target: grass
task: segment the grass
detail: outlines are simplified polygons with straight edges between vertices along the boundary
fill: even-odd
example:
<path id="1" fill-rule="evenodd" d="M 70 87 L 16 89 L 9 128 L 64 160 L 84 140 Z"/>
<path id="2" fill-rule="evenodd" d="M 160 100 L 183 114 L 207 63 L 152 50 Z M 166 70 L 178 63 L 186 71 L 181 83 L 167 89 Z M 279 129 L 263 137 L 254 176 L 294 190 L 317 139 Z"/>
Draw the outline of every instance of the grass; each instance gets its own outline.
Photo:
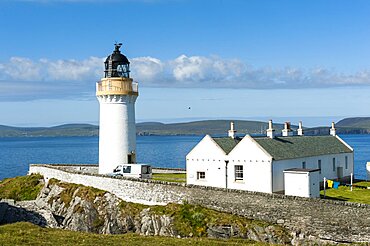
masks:
<path id="1" fill-rule="evenodd" d="M 43 186 L 43 177 L 38 174 L 31 174 L 33 175 L 22 176 L 11 178 L 7 178 L 1 181 L 0 182 L 0 199 L 13 199 L 17 201 L 30 200 L 34 200 L 37 196 Z"/>
<path id="2" fill-rule="evenodd" d="M 153 173 L 152 175 L 152 179 L 155 180 L 170 182 L 174 182 L 185 183 L 186 181 L 186 174 L 184 173 Z"/>
<path id="3" fill-rule="evenodd" d="M 216 245 L 269 245 L 264 243 L 258 243 L 246 240 L 238 239 L 218 240 L 203 238 L 191 238 L 181 239 L 165 237 L 143 236 L 135 234 L 107 235 L 96 234 L 70 231 L 59 229 L 42 228 L 32 224 L 24 222 L 17 223 L 0 226 L 0 245 L 8 246 L 13 245 L 62 245 L 66 246 L 85 245 L 144 245 L 142 246 L 151 245 L 172 245 L 176 246 L 191 245 L 203 245 L 207 246 Z"/>
<path id="4" fill-rule="evenodd" d="M 359 203 L 370 204 L 370 189 L 365 189 L 357 187 L 356 186 L 370 187 L 370 182 L 361 181 L 363 182 L 358 182 L 354 184 L 353 191 L 350 191 L 350 187 L 346 186 L 341 186 L 340 185 L 338 189 L 330 189 L 330 188 L 326 190 L 326 198 L 336 200 L 346 201 Z M 323 198 L 324 193 L 323 189 L 320 193 L 322 193 L 321 194 Z"/>

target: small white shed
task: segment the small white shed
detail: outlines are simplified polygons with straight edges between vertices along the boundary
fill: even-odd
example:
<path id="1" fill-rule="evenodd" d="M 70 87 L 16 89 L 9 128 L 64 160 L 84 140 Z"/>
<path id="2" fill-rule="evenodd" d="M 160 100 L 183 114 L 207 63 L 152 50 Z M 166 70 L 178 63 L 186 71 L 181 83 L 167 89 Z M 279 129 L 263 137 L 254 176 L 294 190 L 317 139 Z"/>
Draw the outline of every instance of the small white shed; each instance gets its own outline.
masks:
<path id="1" fill-rule="evenodd" d="M 320 197 L 320 169 L 309 169 L 297 168 L 288 169 L 284 170 L 284 181 L 285 195 L 297 196 L 302 197 L 309 197 L 313 198 Z"/>

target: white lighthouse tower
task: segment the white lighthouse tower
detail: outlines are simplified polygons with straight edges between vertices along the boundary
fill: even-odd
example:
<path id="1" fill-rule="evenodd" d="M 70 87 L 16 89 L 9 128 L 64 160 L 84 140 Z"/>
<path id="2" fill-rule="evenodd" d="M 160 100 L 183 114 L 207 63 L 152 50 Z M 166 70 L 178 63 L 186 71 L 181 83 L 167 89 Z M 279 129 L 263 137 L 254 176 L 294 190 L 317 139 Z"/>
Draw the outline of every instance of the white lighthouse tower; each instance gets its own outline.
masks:
<path id="1" fill-rule="evenodd" d="M 130 62 L 120 51 L 121 44 L 115 44 L 115 49 L 112 54 L 108 56 L 105 62 L 105 75 L 96 86 L 96 95 L 100 105 L 99 147 L 99 174 L 103 174 L 112 173 L 115 167 L 125 164 L 136 163 L 136 137 L 135 114 L 135 102 L 138 96 L 138 85 L 129 75 L 130 72 L 129 67 Z"/>

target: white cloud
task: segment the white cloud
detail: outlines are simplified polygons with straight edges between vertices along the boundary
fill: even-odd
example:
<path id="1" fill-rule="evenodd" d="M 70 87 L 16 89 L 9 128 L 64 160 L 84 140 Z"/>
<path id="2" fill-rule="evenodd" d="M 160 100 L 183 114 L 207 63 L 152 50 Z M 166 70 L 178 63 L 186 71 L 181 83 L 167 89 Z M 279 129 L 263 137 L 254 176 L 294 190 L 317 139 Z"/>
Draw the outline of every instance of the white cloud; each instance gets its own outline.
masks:
<path id="1" fill-rule="evenodd" d="M 0 65 L 0 70 L 4 73 L 0 76 L 3 77 L 9 77 L 16 80 L 22 80 L 27 81 L 35 79 L 40 77 L 40 64 L 35 63 L 31 60 L 27 58 L 17 57 L 11 57 L 9 61 L 9 63 Z"/>
<path id="2" fill-rule="evenodd" d="M 49 61 L 44 59 L 39 61 L 45 65 L 47 79 L 54 80 L 71 80 L 76 81 L 90 78 L 92 79 L 97 77 L 102 74 L 103 69 L 103 65 L 104 59 L 93 57 L 91 57 L 88 59 L 80 61 L 74 60 L 65 60 Z"/>
<path id="3" fill-rule="evenodd" d="M 315 88 L 349 86 L 370 86 L 370 69 L 351 74 L 344 74 L 322 67 L 310 69 L 304 69 L 291 67 L 281 68 L 274 68 L 268 67 L 256 68 L 237 59 L 225 59 L 215 56 L 190 56 L 182 55 L 174 59 L 165 61 L 152 57 L 139 57 L 131 59 L 131 75 L 141 86 L 154 87 L 178 87 L 201 88 L 240 88 L 269 89 L 300 88 Z M 0 92 L 5 92 L 10 85 L 14 93 L 20 93 L 25 101 L 53 95 L 61 98 L 82 95 L 93 95 L 95 82 L 103 76 L 104 64 L 104 58 L 92 57 L 82 60 L 52 60 L 44 59 L 36 60 L 20 57 L 12 57 L 7 61 L 0 64 Z"/>
<path id="4" fill-rule="evenodd" d="M 132 77 L 141 79 L 139 80 L 141 81 L 143 80 L 147 82 L 145 83 L 150 83 L 154 81 L 155 79 L 159 79 L 163 72 L 164 68 L 164 64 L 158 59 L 150 57 L 139 57 L 137 58 L 132 59 L 131 64 L 132 73 Z"/>
<path id="5" fill-rule="evenodd" d="M 72 60 L 60 60 L 52 61 L 45 59 L 41 59 L 37 61 L 32 61 L 31 59 L 19 57 L 11 57 L 9 62 L 0 64 L 0 78 L 6 78 L 11 80 L 26 81 L 64 81 L 73 80 L 77 81 L 95 78 L 103 73 L 103 59 L 101 58 L 91 57 L 82 61 Z"/>

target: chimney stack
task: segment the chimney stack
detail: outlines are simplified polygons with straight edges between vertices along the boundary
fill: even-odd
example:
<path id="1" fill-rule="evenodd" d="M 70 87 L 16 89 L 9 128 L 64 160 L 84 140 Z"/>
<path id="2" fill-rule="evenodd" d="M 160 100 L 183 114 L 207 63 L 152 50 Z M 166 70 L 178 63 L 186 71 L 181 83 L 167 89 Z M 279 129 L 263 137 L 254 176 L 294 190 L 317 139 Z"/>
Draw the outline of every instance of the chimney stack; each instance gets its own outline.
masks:
<path id="1" fill-rule="evenodd" d="M 232 120 L 230 123 L 230 130 L 228 132 L 228 136 L 234 139 L 235 139 L 236 131 L 234 128 L 234 123 Z"/>
<path id="2" fill-rule="evenodd" d="M 287 136 L 293 136 L 293 133 L 290 127 L 290 122 L 285 122 L 284 125 L 284 129 L 282 131 L 282 136 L 286 137 Z"/>
<path id="3" fill-rule="evenodd" d="M 297 135 L 299 136 L 303 136 L 304 134 L 303 128 L 302 125 L 302 121 L 300 121 L 299 124 L 299 128 L 297 130 Z"/>
<path id="4" fill-rule="evenodd" d="M 330 135 L 335 136 L 336 136 L 336 133 L 335 124 L 336 123 L 332 122 L 330 131 Z"/>
<path id="5" fill-rule="evenodd" d="M 275 136 L 275 130 L 273 128 L 273 124 L 272 120 L 269 120 L 269 127 L 266 132 L 267 132 L 267 137 L 271 138 L 272 140 Z"/>

